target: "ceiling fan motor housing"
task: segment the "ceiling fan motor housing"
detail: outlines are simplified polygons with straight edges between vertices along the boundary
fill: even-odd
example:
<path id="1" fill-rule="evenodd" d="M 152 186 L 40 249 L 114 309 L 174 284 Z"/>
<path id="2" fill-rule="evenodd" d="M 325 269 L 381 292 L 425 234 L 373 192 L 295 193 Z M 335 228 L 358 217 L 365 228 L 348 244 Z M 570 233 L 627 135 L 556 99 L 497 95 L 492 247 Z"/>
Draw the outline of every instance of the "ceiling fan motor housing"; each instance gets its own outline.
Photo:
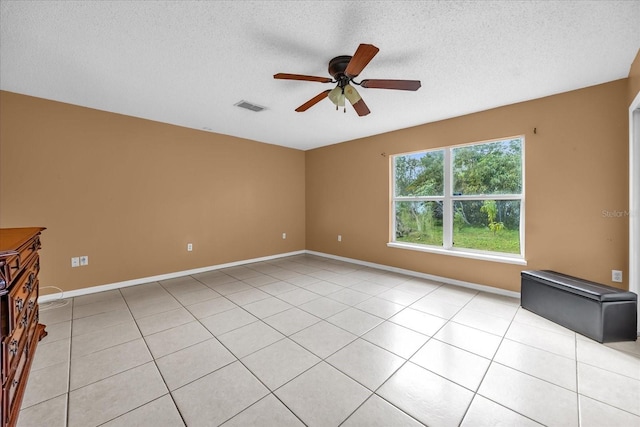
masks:
<path id="1" fill-rule="evenodd" d="M 345 73 L 347 67 L 353 56 L 344 55 L 342 56 L 338 56 L 330 60 L 328 70 L 329 74 L 338 82 L 340 87 L 342 87 L 348 83 L 350 79 Z"/>

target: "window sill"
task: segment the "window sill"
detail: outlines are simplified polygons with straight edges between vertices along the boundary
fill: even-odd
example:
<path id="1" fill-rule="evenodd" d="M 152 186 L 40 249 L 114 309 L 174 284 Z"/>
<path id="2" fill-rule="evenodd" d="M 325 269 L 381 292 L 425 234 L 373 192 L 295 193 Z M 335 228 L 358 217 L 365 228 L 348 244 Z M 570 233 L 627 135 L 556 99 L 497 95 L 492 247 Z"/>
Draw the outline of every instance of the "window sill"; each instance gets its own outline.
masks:
<path id="1" fill-rule="evenodd" d="M 438 254 L 443 255 L 454 256 L 479 260 L 512 264 L 523 265 L 527 265 L 527 261 L 519 255 L 495 254 L 477 252 L 473 252 L 457 249 L 447 249 L 407 243 L 389 242 L 386 246 L 393 248 L 418 251 Z"/>

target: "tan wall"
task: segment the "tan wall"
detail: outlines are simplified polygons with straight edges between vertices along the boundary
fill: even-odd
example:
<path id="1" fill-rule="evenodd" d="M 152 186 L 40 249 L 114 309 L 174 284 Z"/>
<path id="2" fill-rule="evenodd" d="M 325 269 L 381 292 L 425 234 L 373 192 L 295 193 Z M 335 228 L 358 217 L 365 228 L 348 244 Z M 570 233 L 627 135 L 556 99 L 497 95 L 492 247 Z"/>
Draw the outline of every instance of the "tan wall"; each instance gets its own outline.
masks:
<path id="1" fill-rule="evenodd" d="M 628 84 L 629 90 L 628 105 L 630 105 L 640 91 L 640 48 L 637 54 L 632 64 L 631 63 L 630 71 L 628 77 Z"/>
<path id="2" fill-rule="evenodd" d="M 510 290 L 520 291 L 519 272 L 524 269 L 550 269 L 611 285 L 628 288 L 628 283 L 616 284 L 611 282 L 611 269 L 628 270 L 628 217 L 603 217 L 603 212 L 625 211 L 628 207 L 628 141 L 627 79 L 452 119 L 312 150 L 306 152 L 306 243 L 308 249 Z M 525 134 L 525 170 L 526 202 L 525 255 L 528 265 L 522 266 L 433 254 L 387 247 L 390 231 L 389 173 L 392 154 L 513 136 Z M 337 241 L 337 234 L 342 234 L 342 242 Z"/>
<path id="3" fill-rule="evenodd" d="M 0 227 L 44 226 L 41 277 L 41 286 L 53 285 L 70 290 L 305 249 L 304 196 L 305 153 L 301 151 L 205 132 L 0 91 Z M 89 265 L 71 269 L 70 257 L 89 255 Z M 188 241 L 195 245 L 192 253 L 185 251 Z M 287 232 L 286 241 L 280 236 Z"/>
<path id="4" fill-rule="evenodd" d="M 551 269 L 624 288 L 610 281 L 612 269 L 628 270 L 628 217 L 606 218 L 601 212 L 625 211 L 628 206 L 628 98 L 635 90 L 640 63 L 636 57 L 628 79 L 421 126 L 304 152 L 0 91 L 0 227 L 44 226 L 41 283 L 70 290 L 304 249 L 313 250 L 518 291 L 521 269 Z M 389 234 L 389 155 L 522 134 L 526 136 L 526 267 L 390 248 L 386 246 Z M 71 256 L 89 255 L 88 267 L 70 268 Z M 185 251 L 187 241 L 195 244 L 192 254 Z"/>

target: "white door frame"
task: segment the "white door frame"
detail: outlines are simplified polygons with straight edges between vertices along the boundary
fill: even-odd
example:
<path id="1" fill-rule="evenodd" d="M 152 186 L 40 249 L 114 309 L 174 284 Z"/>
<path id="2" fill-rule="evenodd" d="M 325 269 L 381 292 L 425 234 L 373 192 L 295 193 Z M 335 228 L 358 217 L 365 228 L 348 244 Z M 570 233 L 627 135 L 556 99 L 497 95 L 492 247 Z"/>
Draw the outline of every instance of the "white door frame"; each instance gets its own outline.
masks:
<path id="1" fill-rule="evenodd" d="M 640 295 L 640 93 L 638 93 L 629 108 L 629 220 L 629 290 Z M 640 337 L 640 315 L 638 316 L 637 331 Z"/>

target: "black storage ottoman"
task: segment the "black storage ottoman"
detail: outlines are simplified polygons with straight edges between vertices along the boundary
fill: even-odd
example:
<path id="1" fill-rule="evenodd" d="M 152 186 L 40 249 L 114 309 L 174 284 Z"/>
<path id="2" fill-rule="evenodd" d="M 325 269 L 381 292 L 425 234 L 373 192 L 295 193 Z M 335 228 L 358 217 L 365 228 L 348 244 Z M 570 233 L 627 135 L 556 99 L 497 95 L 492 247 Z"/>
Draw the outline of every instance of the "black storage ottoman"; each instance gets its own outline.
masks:
<path id="1" fill-rule="evenodd" d="M 637 337 L 637 294 L 627 291 L 547 270 L 521 272 L 521 307 L 599 342 L 628 341 L 635 341 Z"/>

